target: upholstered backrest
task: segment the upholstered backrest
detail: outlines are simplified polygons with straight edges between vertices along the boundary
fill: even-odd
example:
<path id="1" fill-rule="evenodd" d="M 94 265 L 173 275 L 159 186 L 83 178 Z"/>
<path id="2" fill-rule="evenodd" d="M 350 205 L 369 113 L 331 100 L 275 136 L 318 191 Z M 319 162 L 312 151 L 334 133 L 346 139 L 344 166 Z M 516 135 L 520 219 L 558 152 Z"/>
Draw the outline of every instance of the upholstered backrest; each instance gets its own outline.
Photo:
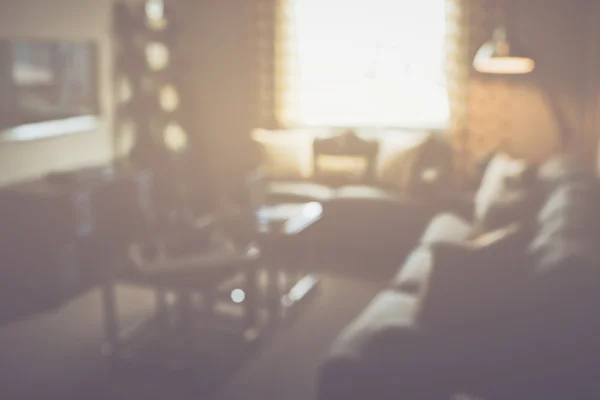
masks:
<path id="1" fill-rule="evenodd" d="M 313 144 L 313 163 L 315 179 L 325 181 L 329 183 L 359 183 L 372 182 L 375 178 L 375 165 L 378 153 L 379 143 L 375 140 L 370 140 L 362 138 L 352 131 L 348 131 L 341 134 L 333 136 L 316 138 Z"/>
<path id="2" fill-rule="evenodd" d="M 537 274 L 541 274 L 555 270 L 580 266 L 597 268 L 600 273 L 600 186 L 597 179 L 592 172 L 587 172 L 572 159 L 561 157 L 550 161 L 540 168 L 539 175 L 543 181 L 548 192 L 547 198 L 537 217 L 539 229 L 537 234 L 530 247 L 530 251 L 535 261 L 534 267 Z"/>
<path id="3" fill-rule="evenodd" d="M 600 319 L 595 311 L 600 301 L 600 209 L 600 189 L 596 178 L 592 171 L 586 172 L 572 161 L 554 159 L 551 171 L 546 170 L 551 164 L 543 165 L 540 171 L 549 194 L 537 217 L 538 230 L 528 249 L 530 281 L 528 285 L 527 294 L 520 305 L 520 313 L 525 316 L 522 322 L 525 330 L 533 336 L 536 347 L 545 349 L 544 358 L 553 357 L 566 370 L 572 369 L 573 362 L 580 367 L 582 360 L 597 360 L 597 351 L 600 347 L 600 339 L 597 334 L 600 323 Z"/>
<path id="4" fill-rule="evenodd" d="M 591 177 L 589 172 L 572 156 L 567 154 L 558 154 L 539 166 L 537 173 L 537 177 L 545 189 L 549 191 L 553 190 L 556 186 L 562 182 L 566 182 L 581 179 L 588 181 Z"/>
<path id="5" fill-rule="evenodd" d="M 438 187 L 440 181 L 447 181 L 452 171 L 452 151 L 439 135 L 425 131 L 418 132 L 397 130 L 365 129 L 334 135 L 331 129 L 323 128 L 271 130 L 256 129 L 251 136 L 258 147 L 260 162 L 265 168 L 269 178 L 277 180 L 314 180 L 334 186 L 356 183 L 383 186 L 399 191 L 410 191 L 410 187 L 426 184 L 422 171 L 431 170 L 434 174 L 433 180 Z"/>

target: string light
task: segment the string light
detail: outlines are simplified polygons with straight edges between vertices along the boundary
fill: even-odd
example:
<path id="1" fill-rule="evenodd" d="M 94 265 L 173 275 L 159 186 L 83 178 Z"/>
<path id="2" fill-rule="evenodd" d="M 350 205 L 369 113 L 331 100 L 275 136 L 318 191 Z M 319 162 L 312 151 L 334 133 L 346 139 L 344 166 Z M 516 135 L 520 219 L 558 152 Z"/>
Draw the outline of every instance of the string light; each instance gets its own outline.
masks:
<path id="1" fill-rule="evenodd" d="M 156 30 L 160 30 L 164 29 L 167 25 L 167 21 L 165 18 L 165 7 L 164 0 L 147 0 L 145 4 L 145 8 L 146 20 L 148 26 L 152 29 Z"/>
<path id="2" fill-rule="evenodd" d="M 145 4 L 145 8 L 146 16 L 148 20 L 155 21 L 160 21 L 164 19 L 164 0 L 147 0 Z"/>

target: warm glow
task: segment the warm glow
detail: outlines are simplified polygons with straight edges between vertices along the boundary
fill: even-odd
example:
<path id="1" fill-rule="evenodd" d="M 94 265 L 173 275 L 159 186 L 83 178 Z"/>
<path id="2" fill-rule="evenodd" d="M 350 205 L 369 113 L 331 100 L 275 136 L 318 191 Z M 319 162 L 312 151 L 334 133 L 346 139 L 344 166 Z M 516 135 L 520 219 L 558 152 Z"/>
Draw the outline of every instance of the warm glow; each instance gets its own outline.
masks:
<path id="1" fill-rule="evenodd" d="M 314 202 L 310 202 L 305 205 L 302 210 L 302 213 L 306 216 L 310 218 L 314 218 L 314 217 L 322 214 L 323 208 L 321 204 L 322 203 Z"/>
<path id="2" fill-rule="evenodd" d="M 171 112 L 175 111 L 179 105 L 179 96 L 177 90 L 171 85 L 166 85 L 161 89 L 160 94 L 160 101 L 161 107 L 164 111 Z"/>
<path id="3" fill-rule="evenodd" d="M 169 62 L 169 51 L 165 44 L 158 42 L 153 42 L 146 45 L 146 57 L 148 65 L 152 70 L 156 71 L 161 70 L 167 67 Z"/>
<path id="4" fill-rule="evenodd" d="M 432 183 L 438 180 L 440 173 L 438 169 L 436 168 L 425 168 L 421 173 L 421 177 L 422 181 L 428 183 Z"/>
<path id="5" fill-rule="evenodd" d="M 117 137 L 117 150 L 120 155 L 127 155 L 133 148 L 135 144 L 136 134 L 136 124 L 130 119 L 123 121 L 120 125 Z"/>
<path id="6" fill-rule="evenodd" d="M 475 56 L 473 63 L 475 70 L 482 73 L 495 74 L 526 74 L 532 72 L 535 67 L 535 62 L 531 59 L 515 52 L 508 39 L 506 29 L 502 27 L 498 27 L 494 32 L 492 39 L 482 45 Z"/>
<path id="7" fill-rule="evenodd" d="M 446 0 L 300 0 L 290 1 L 290 13 L 291 57 L 279 69 L 285 72 L 280 81 L 285 96 L 279 117 L 284 124 L 335 126 L 444 126 L 449 116 L 444 70 L 446 23 Z"/>
<path id="8" fill-rule="evenodd" d="M 241 289 L 234 289 L 231 293 L 231 295 L 230 296 L 232 301 L 237 304 L 240 304 L 244 302 L 246 296 L 244 291 Z"/>
<path id="9" fill-rule="evenodd" d="M 182 127 L 177 123 L 172 122 L 165 128 L 164 135 L 164 140 L 167 147 L 171 150 L 177 152 L 183 150 L 187 145 L 188 141 L 188 137 L 186 133 Z"/>
<path id="10" fill-rule="evenodd" d="M 147 0 L 145 4 L 146 21 L 149 27 L 155 30 L 161 30 L 165 28 L 168 23 L 164 17 L 164 0 Z"/>
<path id="11" fill-rule="evenodd" d="M 116 89 L 117 93 L 117 98 L 119 102 L 124 103 L 129 102 L 133 95 L 133 91 L 130 80 L 126 77 L 122 77 L 118 80 Z"/>
<path id="12" fill-rule="evenodd" d="M 494 74 L 526 74 L 532 72 L 535 67 L 535 63 L 532 59 L 524 57 L 493 57 L 495 58 L 483 59 L 476 59 L 474 62 L 474 67 L 478 72 Z"/>
<path id="13" fill-rule="evenodd" d="M 149 20 L 162 20 L 164 17 L 164 0 L 147 0 L 145 4 L 145 9 L 146 15 Z"/>

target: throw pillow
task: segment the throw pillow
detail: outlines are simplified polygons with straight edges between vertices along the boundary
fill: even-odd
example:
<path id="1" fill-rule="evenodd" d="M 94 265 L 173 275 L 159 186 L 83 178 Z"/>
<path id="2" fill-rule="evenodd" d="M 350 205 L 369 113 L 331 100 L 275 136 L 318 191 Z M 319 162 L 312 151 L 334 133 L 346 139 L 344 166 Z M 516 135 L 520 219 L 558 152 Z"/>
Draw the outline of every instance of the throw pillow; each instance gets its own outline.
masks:
<path id="1" fill-rule="evenodd" d="M 316 133 L 312 131 L 308 130 L 273 131 L 258 129 L 252 133 L 253 140 L 257 143 L 261 153 L 261 161 L 264 166 L 269 177 L 277 179 L 293 179 L 297 180 L 308 179 L 313 175 L 313 151 L 312 144 Z"/>
<path id="2" fill-rule="evenodd" d="M 523 160 L 513 158 L 504 153 L 498 153 L 493 158 L 487 167 L 481 183 L 475 197 L 475 219 L 479 220 L 483 219 L 488 210 L 492 205 L 495 199 L 499 197 L 508 190 L 514 190 L 518 188 L 526 187 L 531 180 L 531 167 Z"/>
<path id="3" fill-rule="evenodd" d="M 427 326 L 444 329 L 461 329 L 464 324 L 481 322 L 485 320 L 493 320 L 508 310 L 525 279 L 525 248 L 528 241 L 527 234 L 518 223 L 510 225 L 484 234 L 460 244 L 440 242 L 431 244 L 432 260 L 432 268 L 431 275 L 422 299 L 419 317 L 422 323 Z"/>

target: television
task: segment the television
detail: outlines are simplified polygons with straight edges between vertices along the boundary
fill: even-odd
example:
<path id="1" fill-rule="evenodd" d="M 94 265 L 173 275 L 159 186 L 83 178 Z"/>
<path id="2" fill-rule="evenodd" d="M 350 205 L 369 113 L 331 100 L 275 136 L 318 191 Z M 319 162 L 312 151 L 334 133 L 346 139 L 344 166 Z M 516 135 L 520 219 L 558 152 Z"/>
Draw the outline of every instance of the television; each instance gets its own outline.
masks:
<path id="1" fill-rule="evenodd" d="M 98 57 L 96 44 L 92 42 L 80 42 L 61 40 L 33 39 L 0 39 L 0 139 L 20 132 L 21 136 L 61 134 L 73 129 L 75 122 L 89 124 L 99 113 L 98 94 Z M 53 128 L 56 132 L 43 132 L 49 128 Z"/>

